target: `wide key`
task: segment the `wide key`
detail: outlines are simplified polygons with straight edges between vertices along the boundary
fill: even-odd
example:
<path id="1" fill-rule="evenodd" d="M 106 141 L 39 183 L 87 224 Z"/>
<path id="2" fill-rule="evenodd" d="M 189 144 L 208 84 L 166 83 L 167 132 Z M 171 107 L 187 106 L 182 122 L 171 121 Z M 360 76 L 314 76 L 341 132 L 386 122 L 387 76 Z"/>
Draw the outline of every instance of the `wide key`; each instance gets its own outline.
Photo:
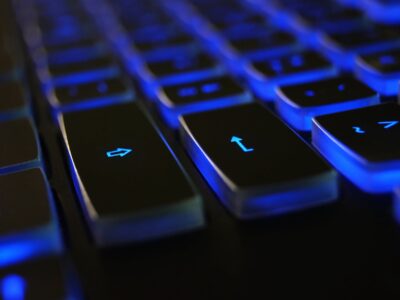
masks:
<path id="1" fill-rule="evenodd" d="M 72 174 L 85 216 L 92 230 L 93 235 L 98 244 L 103 245 L 152 239 L 171 235 L 201 227 L 204 223 L 201 198 L 193 189 L 187 177 L 163 140 L 137 105 L 134 103 L 107 107 L 99 109 L 64 114 L 60 122 L 70 161 Z"/>
<path id="2" fill-rule="evenodd" d="M 199 170 L 226 207 L 236 216 L 240 218 L 249 218 L 272 215 L 298 210 L 332 201 L 337 198 L 336 172 L 332 169 L 304 142 L 300 138 L 269 111 L 258 104 L 246 104 L 229 108 L 187 115 L 182 117 L 180 131 L 183 142 L 186 149 Z"/>

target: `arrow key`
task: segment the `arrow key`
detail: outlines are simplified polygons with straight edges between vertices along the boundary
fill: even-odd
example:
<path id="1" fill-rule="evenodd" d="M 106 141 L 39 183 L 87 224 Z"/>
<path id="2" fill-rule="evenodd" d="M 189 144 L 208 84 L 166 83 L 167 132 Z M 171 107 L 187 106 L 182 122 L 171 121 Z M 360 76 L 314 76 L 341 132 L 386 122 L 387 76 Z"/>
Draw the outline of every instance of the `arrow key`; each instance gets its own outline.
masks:
<path id="1" fill-rule="evenodd" d="M 373 193 L 391 191 L 394 186 L 400 182 L 400 144 L 398 143 L 400 136 L 400 106 L 394 103 L 388 103 L 334 114 L 317 117 L 314 121 L 312 133 L 312 139 L 314 144 L 325 157 L 345 176 L 355 184 L 365 191 Z"/>
<path id="2" fill-rule="evenodd" d="M 181 118 L 180 134 L 185 147 L 194 162 L 209 184 L 226 207 L 238 218 L 250 218 L 273 215 L 302 209 L 335 200 L 337 195 L 336 174 L 313 150 L 268 110 L 258 104 L 246 104 L 223 109 L 187 115 Z"/>

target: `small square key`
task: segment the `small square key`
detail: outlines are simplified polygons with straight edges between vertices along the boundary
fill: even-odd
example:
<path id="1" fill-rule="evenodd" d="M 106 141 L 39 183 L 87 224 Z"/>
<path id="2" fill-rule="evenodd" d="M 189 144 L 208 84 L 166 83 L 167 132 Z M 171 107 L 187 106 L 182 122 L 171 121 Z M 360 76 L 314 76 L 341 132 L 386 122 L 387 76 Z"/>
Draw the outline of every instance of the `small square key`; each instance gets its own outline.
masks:
<path id="1" fill-rule="evenodd" d="M 0 222 L 0 267 L 11 265 L 39 256 L 47 255 L 51 253 L 59 253 L 62 247 L 62 243 L 59 228 L 59 223 L 57 219 L 54 200 L 51 195 L 47 182 L 43 173 L 40 168 L 34 168 L 28 170 L 4 175 L 0 175 L 0 182 L 1 196 L 0 209 L 2 216 Z"/>
<path id="2" fill-rule="evenodd" d="M 264 100 L 272 102 L 275 94 L 275 88 L 279 85 L 284 85 L 300 83 L 321 79 L 327 77 L 334 76 L 337 72 L 336 68 L 327 60 L 317 53 L 313 51 L 298 51 L 282 56 L 275 56 L 254 61 L 247 66 L 246 71 L 247 80 L 257 95 Z"/>
<path id="3" fill-rule="evenodd" d="M 351 77 L 340 76 L 313 82 L 280 87 L 276 91 L 276 103 L 277 109 L 282 117 L 291 125 L 298 130 L 305 131 L 311 130 L 312 118 L 316 116 L 347 110 L 379 103 L 379 98 L 377 93 L 361 82 Z"/>
<path id="4" fill-rule="evenodd" d="M 314 119 L 312 133 L 312 141 L 314 145 L 329 162 L 347 178 L 363 190 L 372 193 L 389 192 L 400 183 L 400 146 L 399 142 L 400 134 L 400 106 L 394 103 L 387 103 L 318 117 Z"/>
<path id="5" fill-rule="evenodd" d="M 50 98 L 51 103 L 55 109 L 65 112 L 70 111 L 90 108 L 124 102 L 133 100 L 134 96 L 133 88 L 121 77 L 107 79 L 88 83 L 69 85 L 71 86 L 60 87 L 56 88 Z"/>
<path id="6" fill-rule="evenodd" d="M 159 109 L 164 119 L 170 127 L 177 128 L 179 123 L 178 119 L 180 115 L 201 111 L 205 111 L 243 103 L 251 101 L 252 97 L 250 93 L 229 76 L 223 76 L 210 79 L 183 84 L 167 86 L 158 90 Z"/>
<path id="7" fill-rule="evenodd" d="M 384 96 L 396 96 L 399 90 L 400 72 L 400 48 L 395 48 L 397 49 L 369 54 L 360 55 L 356 62 L 356 69 L 355 69 L 357 76 L 372 88 L 374 89 Z"/>

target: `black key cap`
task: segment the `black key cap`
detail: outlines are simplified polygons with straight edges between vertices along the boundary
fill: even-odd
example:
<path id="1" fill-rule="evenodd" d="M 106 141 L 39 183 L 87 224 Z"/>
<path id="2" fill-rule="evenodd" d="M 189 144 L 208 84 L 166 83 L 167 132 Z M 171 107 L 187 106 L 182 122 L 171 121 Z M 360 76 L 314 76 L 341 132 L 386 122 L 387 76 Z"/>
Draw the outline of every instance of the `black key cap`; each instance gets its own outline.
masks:
<path id="1" fill-rule="evenodd" d="M 0 209 L 2 213 L 2 217 L 0 223 L 0 267 L 12 264 L 38 256 L 61 251 L 61 242 L 58 225 L 55 212 L 54 202 L 43 174 L 41 170 L 36 168 L 6 175 L 0 175 L 0 184 L 1 196 Z"/>
<path id="2" fill-rule="evenodd" d="M 140 73 L 141 78 L 148 81 L 157 81 L 158 84 L 175 84 L 208 78 L 222 72 L 222 68 L 208 55 L 204 53 L 182 53 L 182 55 L 171 57 L 165 60 L 150 62 L 146 63 L 143 69 Z"/>
<path id="3" fill-rule="evenodd" d="M 134 94 L 132 87 L 127 84 L 121 77 L 109 79 L 94 82 L 79 84 L 56 88 L 50 100 L 54 107 L 64 112 L 68 111 L 95 107 L 103 105 L 112 104 L 133 100 Z"/>
<path id="4" fill-rule="evenodd" d="M 195 112 L 219 108 L 251 101 L 251 94 L 243 88 L 234 80 L 228 76 L 224 76 L 206 80 L 198 81 L 191 83 L 167 86 L 158 90 L 156 94 L 158 98 L 160 111 L 165 121 L 173 128 L 177 128 L 179 124 L 178 119 L 180 115 Z"/>
<path id="5" fill-rule="evenodd" d="M 21 82 L 15 81 L 7 81 L 0 84 L 0 117 L 5 118 L 14 116 L 22 114 L 27 111 L 27 98 L 28 96 L 26 92 L 25 88 Z"/>
<path id="6" fill-rule="evenodd" d="M 49 66 L 48 71 L 48 75 L 41 79 L 46 83 L 50 81 L 54 83 L 56 86 L 60 86 L 72 84 L 87 82 L 103 79 L 115 76 L 118 74 L 119 70 L 118 66 L 115 62 L 111 57 L 106 56 L 101 58 L 91 59 L 86 61 L 68 64 L 63 64 L 61 65 L 57 64 Z"/>
<path id="7" fill-rule="evenodd" d="M 319 54 L 313 51 L 300 51 L 281 56 L 267 58 L 250 63 L 246 70 L 247 79 L 252 87 L 259 97 L 265 100 L 272 101 L 275 94 L 275 89 L 277 85 L 285 85 L 306 82 L 316 80 L 335 75 L 337 72 L 333 65 Z"/>
<path id="8" fill-rule="evenodd" d="M 379 98 L 377 93 L 361 82 L 354 78 L 341 76 L 308 83 L 279 87 L 276 93 L 277 109 L 281 115 L 286 121 L 297 129 L 306 131 L 311 129 L 311 119 L 315 116 L 337 112 L 375 104 L 379 103 Z"/>
<path id="9" fill-rule="evenodd" d="M 334 200 L 337 196 L 336 173 L 294 133 L 269 111 L 258 104 L 249 104 L 223 109 L 184 116 L 181 120 L 181 136 L 185 147 L 206 180 L 230 211 L 239 218 L 249 218 L 276 214 L 296 210 Z"/>
<path id="10" fill-rule="evenodd" d="M 194 192 L 186 176 L 155 129 L 136 105 L 132 103 L 87 111 L 64 114 L 61 123 L 64 137 L 73 166 L 73 176 L 79 178 L 77 188 L 85 214 L 97 243 L 103 245 L 152 239 L 194 229 L 203 225 L 202 205 L 200 196 Z"/>
<path id="11" fill-rule="evenodd" d="M 254 58 L 260 57 L 274 53 L 278 54 L 284 51 L 289 51 L 296 48 L 297 43 L 293 36 L 287 33 L 279 31 L 273 31 L 271 32 L 266 31 L 262 34 L 258 34 L 255 36 L 251 36 L 238 39 L 231 39 L 229 44 L 233 51 L 240 55 L 245 55 L 249 57 Z"/>
<path id="12" fill-rule="evenodd" d="M 400 135 L 400 107 L 396 104 L 389 103 L 318 117 L 314 120 L 312 134 L 313 143 L 322 154 L 345 176 L 362 189 L 368 192 L 374 193 L 379 192 L 388 192 L 392 190 L 394 186 L 399 184 L 400 180 L 400 146 L 398 142 Z"/>
<path id="13" fill-rule="evenodd" d="M 5 300 L 34 300 L 38 299 L 47 300 L 53 300 L 82 299 L 81 291 L 74 285 L 76 280 L 70 279 L 66 271 L 67 267 L 65 263 L 56 257 L 49 258 L 32 261 L 0 270 L 0 299 Z"/>
<path id="14" fill-rule="evenodd" d="M 0 152 L 0 174 L 39 165 L 40 153 L 37 136 L 32 124 L 29 119 L 25 118 L 17 119 L 0 123 L 0 139 L 2 142 L 2 146 Z"/>
<path id="15" fill-rule="evenodd" d="M 357 54 L 368 53 L 377 51 L 390 49 L 400 45 L 400 35 L 398 31 L 392 28 L 371 25 L 363 28 L 348 32 L 325 35 L 321 36 L 320 41 L 320 45 L 327 56 L 331 58 L 332 61 L 346 69 L 353 69 Z"/>
<path id="16" fill-rule="evenodd" d="M 356 63 L 356 72 L 359 78 L 381 94 L 387 96 L 396 96 L 399 90 L 400 70 L 400 50 L 398 47 L 397 49 L 375 53 L 362 55 L 359 56 Z"/>

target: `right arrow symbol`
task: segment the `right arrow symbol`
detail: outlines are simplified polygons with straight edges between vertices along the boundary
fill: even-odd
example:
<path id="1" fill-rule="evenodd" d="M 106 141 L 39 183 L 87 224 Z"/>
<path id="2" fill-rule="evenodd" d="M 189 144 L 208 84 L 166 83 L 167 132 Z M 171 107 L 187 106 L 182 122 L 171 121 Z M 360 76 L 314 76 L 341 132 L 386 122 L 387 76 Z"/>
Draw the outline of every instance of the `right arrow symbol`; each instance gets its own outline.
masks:
<path id="1" fill-rule="evenodd" d="M 383 125 L 385 125 L 384 128 L 387 129 L 394 126 L 399 122 L 397 121 L 380 121 L 382 122 L 378 122 L 378 124 Z"/>

